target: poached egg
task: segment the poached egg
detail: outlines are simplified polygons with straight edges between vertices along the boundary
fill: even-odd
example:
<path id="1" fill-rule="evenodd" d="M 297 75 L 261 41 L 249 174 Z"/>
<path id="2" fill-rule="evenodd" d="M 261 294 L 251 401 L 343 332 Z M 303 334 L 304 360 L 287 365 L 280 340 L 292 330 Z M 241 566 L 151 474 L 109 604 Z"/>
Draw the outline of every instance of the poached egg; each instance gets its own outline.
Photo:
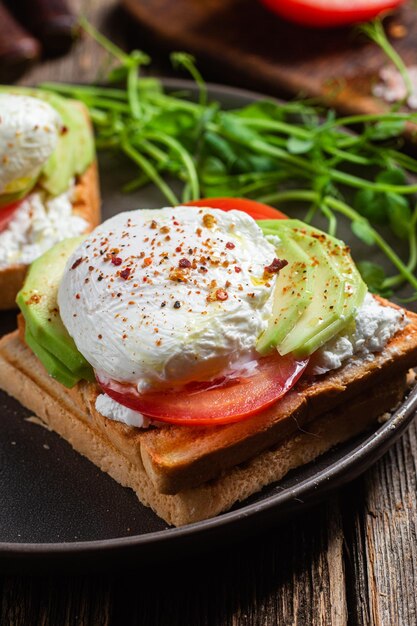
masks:
<path id="1" fill-rule="evenodd" d="M 276 276 L 266 271 L 275 258 L 275 249 L 252 218 L 243 212 L 181 206 L 156 210 L 140 210 L 119 214 L 105 222 L 89 235 L 68 261 L 59 290 L 58 299 L 61 318 L 78 349 L 101 377 L 136 384 L 139 390 L 169 383 L 182 383 L 193 380 L 209 380 L 224 371 L 253 369 L 257 339 L 266 328 L 271 314 Z"/>
<path id="2" fill-rule="evenodd" d="M 0 94 L 0 194 L 10 194 L 17 193 L 31 186 L 57 145 L 58 139 L 63 127 L 62 121 L 58 113 L 47 103 L 37 98 L 28 96 L 9 94 Z"/>

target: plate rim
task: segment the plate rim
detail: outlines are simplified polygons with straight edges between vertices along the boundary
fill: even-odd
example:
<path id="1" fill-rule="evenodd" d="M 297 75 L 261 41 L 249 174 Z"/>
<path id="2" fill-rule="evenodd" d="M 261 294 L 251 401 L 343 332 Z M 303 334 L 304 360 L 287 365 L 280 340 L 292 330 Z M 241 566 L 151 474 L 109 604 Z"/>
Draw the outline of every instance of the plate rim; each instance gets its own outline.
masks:
<path id="1" fill-rule="evenodd" d="M 417 414 L 417 380 L 405 399 L 388 420 L 357 445 L 349 454 L 336 460 L 317 474 L 305 478 L 296 485 L 281 492 L 267 496 L 264 500 L 242 506 L 237 509 L 220 514 L 215 517 L 179 527 L 172 527 L 139 535 L 96 540 L 67 542 L 32 542 L 28 543 L 10 542 L 0 542 L 0 558 L 18 557 L 31 559 L 52 556 L 62 557 L 101 554 L 106 554 L 130 548 L 137 550 L 142 546 L 171 542 L 189 538 L 224 526 L 229 527 L 243 519 L 250 520 L 259 513 L 265 513 L 288 501 L 300 499 L 314 487 L 326 493 L 348 482 L 364 471 L 381 457 L 388 448 L 395 443 Z M 208 92 L 223 97 L 229 96 L 254 102 L 263 99 L 277 101 L 277 98 L 249 90 L 217 83 L 206 82 Z M 166 88 L 197 91 L 195 84 L 191 80 L 168 77 L 156 77 Z M 336 486 L 337 478 L 342 478 Z M 357 472 L 352 471 L 357 468 Z"/>
<path id="2" fill-rule="evenodd" d="M 260 502 L 250 504 L 206 520 L 179 527 L 173 527 L 158 531 L 125 537 L 87 541 L 47 543 L 20 543 L 12 542 L 0 543 L 0 556 L 34 556 L 82 554 L 100 551 L 108 552 L 130 547 L 138 548 L 143 544 L 150 544 L 184 538 L 197 533 L 236 523 L 242 518 L 250 518 L 259 513 L 271 510 L 283 501 L 301 499 L 305 492 L 309 492 L 313 483 L 318 490 L 322 483 L 327 484 L 328 490 L 332 489 L 331 481 L 342 475 L 342 485 L 350 479 L 343 476 L 356 466 L 361 466 L 363 471 L 381 457 L 384 452 L 397 440 L 415 417 L 417 410 L 417 381 L 406 398 L 387 421 L 357 446 L 348 456 L 338 459 L 317 474 L 304 479 L 297 485 L 288 490 L 269 496 Z M 368 454 L 371 450 L 375 454 L 369 459 Z"/>

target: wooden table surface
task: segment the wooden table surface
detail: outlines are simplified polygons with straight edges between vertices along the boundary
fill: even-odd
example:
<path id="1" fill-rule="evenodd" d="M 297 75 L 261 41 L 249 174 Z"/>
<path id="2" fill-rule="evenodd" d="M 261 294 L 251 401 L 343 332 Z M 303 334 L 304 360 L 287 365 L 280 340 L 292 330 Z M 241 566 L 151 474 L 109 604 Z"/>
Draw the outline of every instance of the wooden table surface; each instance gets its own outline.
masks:
<path id="1" fill-rule="evenodd" d="M 417 622 L 417 495 L 416 484 L 417 462 L 417 430 L 415 421 L 403 438 L 370 471 L 335 495 L 332 499 L 299 518 L 266 534 L 260 528 L 259 536 L 231 546 L 217 554 L 182 560 L 180 554 L 176 560 L 162 565 L 138 565 L 136 570 L 103 572 L 99 575 L 28 577 L 0 576 L 0 624 L 17 626 L 106 625 L 234 625 L 335 625 L 414 626 Z M 26 75 L 23 82 L 32 83 L 42 80 L 90 80 L 96 78 L 103 56 L 92 40 L 84 40 L 64 59 L 42 63 Z M 73 0 L 74 7 L 84 12 L 92 22 L 122 45 L 142 46 L 141 35 L 132 31 L 131 21 L 115 8 L 115 0 Z"/>

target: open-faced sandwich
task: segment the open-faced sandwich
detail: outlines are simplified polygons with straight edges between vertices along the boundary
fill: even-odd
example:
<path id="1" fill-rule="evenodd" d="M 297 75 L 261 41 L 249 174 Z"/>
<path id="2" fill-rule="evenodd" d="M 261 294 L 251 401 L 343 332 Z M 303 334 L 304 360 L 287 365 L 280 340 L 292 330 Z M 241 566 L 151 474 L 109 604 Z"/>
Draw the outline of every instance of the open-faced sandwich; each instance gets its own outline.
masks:
<path id="1" fill-rule="evenodd" d="M 99 221 L 99 195 L 93 136 L 87 110 L 82 104 L 74 100 L 68 100 L 45 91 L 6 86 L 0 88 L 0 309 L 14 308 L 16 295 L 22 284 L 28 265 L 56 243 L 67 237 L 89 232 Z"/>
<path id="2" fill-rule="evenodd" d="M 81 453 L 123 485 L 133 488 L 140 500 L 170 524 L 181 525 L 214 516 L 284 476 L 291 469 L 308 462 L 331 447 L 368 428 L 380 416 L 396 406 L 406 393 L 408 368 L 417 365 L 417 316 L 369 293 L 344 243 L 266 206 L 242 200 L 208 201 L 192 206 L 121 213 L 103 223 L 88 236 L 68 239 L 56 245 L 32 265 L 17 299 L 21 312 L 18 330 L 0 341 L 0 385 Z"/>

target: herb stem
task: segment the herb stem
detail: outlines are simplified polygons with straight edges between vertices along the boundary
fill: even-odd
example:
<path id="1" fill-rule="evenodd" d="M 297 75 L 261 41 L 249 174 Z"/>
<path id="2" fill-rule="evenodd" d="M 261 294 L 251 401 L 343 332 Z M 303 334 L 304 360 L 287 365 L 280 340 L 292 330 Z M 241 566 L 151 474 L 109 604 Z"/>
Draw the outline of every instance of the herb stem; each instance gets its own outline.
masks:
<path id="1" fill-rule="evenodd" d="M 173 206 L 178 205 L 179 201 L 171 189 L 159 175 L 154 166 L 137 150 L 124 138 L 121 143 L 121 147 L 125 154 L 139 166 L 160 190 L 170 203 Z"/>
<path id="2" fill-rule="evenodd" d="M 97 43 L 114 57 L 118 59 L 123 65 L 129 60 L 129 56 L 120 48 L 104 36 L 96 29 L 92 25 L 83 15 L 79 19 L 79 24 L 83 30 L 89 34 Z"/>
<path id="3" fill-rule="evenodd" d="M 375 242 L 401 274 L 416 290 L 417 288 L 417 278 L 410 270 L 391 247 L 371 225 L 368 225 L 371 231 Z M 343 202 L 335 198 L 327 196 L 323 201 L 327 206 L 344 215 L 353 221 L 362 221 L 365 219 L 360 214 Z"/>
<path id="4" fill-rule="evenodd" d="M 181 159 L 187 172 L 189 185 L 190 185 L 190 196 L 193 201 L 200 198 L 200 188 L 198 176 L 195 165 L 188 151 L 186 151 L 182 145 L 172 137 L 158 133 L 147 132 L 144 137 L 164 144 L 176 152 Z"/>

